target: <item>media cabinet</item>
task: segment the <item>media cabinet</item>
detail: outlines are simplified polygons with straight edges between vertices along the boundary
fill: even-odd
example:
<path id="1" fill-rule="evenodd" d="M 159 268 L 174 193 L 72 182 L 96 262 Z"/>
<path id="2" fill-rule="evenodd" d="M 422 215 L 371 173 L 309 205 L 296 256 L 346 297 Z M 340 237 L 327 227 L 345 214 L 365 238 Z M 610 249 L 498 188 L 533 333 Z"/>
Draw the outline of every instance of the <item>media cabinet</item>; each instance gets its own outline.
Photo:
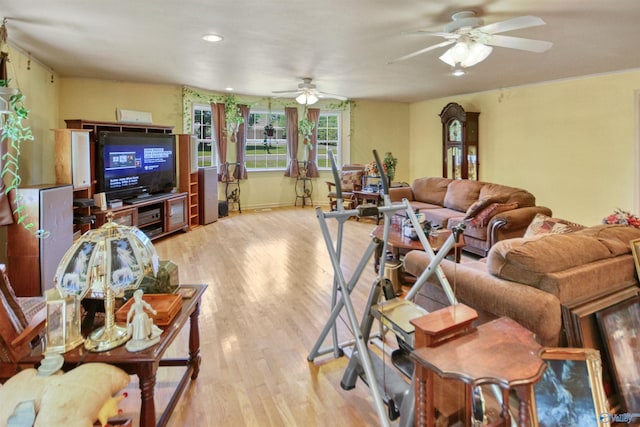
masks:
<path id="1" fill-rule="evenodd" d="M 112 221 L 121 225 L 131 226 L 135 226 L 142 231 L 152 240 L 180 230 L 187 231 L 189 227 L 188 218 L 187 193 L 174 193 L 160 196 L 154 196 L 148 200 L 142 201 L 130 205 L 126 204 L 120 207 L 109 209 L 102 211 L 94 211 L 96 218 L 96 227 L 103 225 L 107 220 L 107 215 L 110 211 L 113 215 Z"/>
<path id="2" fill-rule="evenodd" d="M 95 228 L 105 224 L 107 212 L 113 212 L 115 221 L 124 225 L 135 226 L 139 228 L 153 240 L 179 230 L 189 230 L 190 212 L 197 209 L 197 192 L 195 198 L 186 192 L 168 194 L 137 203 L 103 211 L 96 207 L 90 208 L 75 208 L 75 214 L 80 216 L 95 215 Z M 60 139 L 70 138 L 75 132 L 89 132 L 88 164 L 90 165 L 90 185 L 81 187 L 74 185 L 73 199 L 94 198 L 96 178 L 95 171 L 95 150 L 99 131 L 158 133 L 170 134 L 173 132 L 173 126 L 95 121 L 80 119 L 70 119 L 65 121 L 67 129 L 71 133 L 58 132 Z M 73 155 L 68 155 L 56 158 L 56 171 L 72 169 L 77 162 Z M 74 184 L 69 181 L 73 173 L 67 173 L 56 177 L 57 183 Z M 80 227 L 76 226 L 74 231 L 83 233 L 90 228 L 86 224 Z M 68 161 L 70 165 L 59 165 Z"/>

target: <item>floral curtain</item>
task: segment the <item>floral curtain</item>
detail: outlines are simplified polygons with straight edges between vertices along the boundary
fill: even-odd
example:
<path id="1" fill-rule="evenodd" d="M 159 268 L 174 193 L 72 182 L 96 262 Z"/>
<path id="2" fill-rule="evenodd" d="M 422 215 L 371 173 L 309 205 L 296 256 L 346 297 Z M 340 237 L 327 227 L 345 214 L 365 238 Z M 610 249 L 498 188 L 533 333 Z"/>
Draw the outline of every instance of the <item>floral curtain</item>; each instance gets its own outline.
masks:
<path id="1" fill-rule="evenodd" d="M 318 122 L 320 113 L 320 109 L 315 108 L 308 109 L 307 117 L 310 121 L 314 123 L 314 128 L 311 137 L 311 149 L 309 152 L 307 166 L 307 177 L 319 177 L 318 167 L 316 163 L 317 141 L 317 134 Z"/>
<path id="2" fill-rule="evenodd" d="M 234 178 L 239 179 L 247 179 L 248 176 L 245 163 L 245 157 L 247 137 L 247 128 L 249 120 L 250 107 L 246 105 L 239 105 L 240 113 L 244 121 L 240 124 L 238 132 L 236 147 L 236 155 L 237 163 L 233 173 Z"/>
<path id="3" fill-rule="evenodd" d="M 297 155 L 298 151 L 298 111 L 296 107 L 286 107 L 285 110 L 288 154 L 289 152 L 288 164 L 284 176 L 293 177 L 293 178 L 297 177 L 299 172 L 298 169 Z"/>
<path id="4" fill-rule="evenodd" d="M 227 156 L 227 142 L 225 128 L 226 119 L 225 110 L 225 103 L 212 103 L 211 105 L 213 126 L 214 127 L 216 144 L 219 158 L 219 164 L 218 181 L 228 181 Z"/>

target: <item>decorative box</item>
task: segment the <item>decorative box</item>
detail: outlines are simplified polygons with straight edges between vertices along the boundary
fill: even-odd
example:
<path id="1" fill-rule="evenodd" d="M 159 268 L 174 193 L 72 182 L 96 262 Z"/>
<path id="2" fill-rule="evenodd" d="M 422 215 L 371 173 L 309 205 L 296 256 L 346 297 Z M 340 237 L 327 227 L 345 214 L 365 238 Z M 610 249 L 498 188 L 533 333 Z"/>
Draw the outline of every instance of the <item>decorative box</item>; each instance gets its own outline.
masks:
<path id="1" fill-rule="evenodd" d="M 157 312 L 156 316 L 149 312 L 148 315 L 153 319 L 155 324 L 159 326 L 166 326 L 170 324 L 174 318 L 182 308 L 182 299 L 181 295 L 173 294 L 143 294 L 143 300 L 150 304 Z M 130 298 L 116 313 L 116 322 L 126 323 L 128 312 L 134 300 Z"/>

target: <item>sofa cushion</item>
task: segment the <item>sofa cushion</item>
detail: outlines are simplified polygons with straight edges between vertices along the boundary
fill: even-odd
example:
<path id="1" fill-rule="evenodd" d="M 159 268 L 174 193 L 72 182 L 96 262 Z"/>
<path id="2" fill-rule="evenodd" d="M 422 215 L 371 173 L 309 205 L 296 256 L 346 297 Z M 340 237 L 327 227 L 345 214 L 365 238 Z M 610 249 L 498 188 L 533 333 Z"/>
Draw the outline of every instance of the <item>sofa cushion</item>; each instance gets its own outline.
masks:
<path id="1" fill-rule="evenodd" d="M 447 208 L 466 213 L 470 206 L 479 199 L 480 190 L 484 183 L 472 180 L 454 180 L 449 183 L 444 200 L 443 206 Z"/>
<path id="2" fill-rule="evenodd" d="M 342 171 L 340 175 L 341 187 L 342 191 L 350 192 L 354 191 L 355 187 L 362 185 L 362 181 L 363 171 L 359 170 L 351 170 L 347 171 Z"/>
<path id="3" fill-rule="evenodd" d="M 490 220 L 497 214 L 518 208 L 518 202 L 514 202 L 512 203 L 493 203 L 489 205 L 482 210 L 474 217 L 469 220 L 468 223 L 469 226 L 474 228 L 483 227 L 487 226 Z"/>
<path id="4" fill-rule="evenodd" d="M 528 238 L 517 238 L 504 240 L 496 243 L 489 252 L 487 265 L 490 273 L 504 279 L 526 284 L 536 287 L 540 287 L 540 281 L 546 274 L 558 272 L 600 260 L 622 255 L 630 252 L 629 240 L 640 237 L 640 231 L 631 227 L 622 227 L 630 230 L 607 230 L 597 225 L 574 233 L 564 234 L 545 234 Z"/>
<path id="5" fill-rule="evenodd" d="M 443 206 L 446 193 L 447 193 L 449 184 L 452 180 L 447 178 L 435 177 L 427 177 L 414 180 L 411 187 L 414 195 L 414 199 L 417 201 Z"/>
<path id="6" fill-rule="evenodd" d="M 474 217 L 485 208 L 491 204 L 499 201 L 490 196 L 482 197 L 470 205 L 466 212 L 465 219 L 469 219 Z"/>
<path id="7" fill-rule="evenodd" d="M 484 183 L 480 191 L 479 198 L 490 197 L 496 199 L 496 202 L 503 203 L 510 203 L 517 202 L 519 207 L 526 207 L 535 206 L 535 197 L 527 191 L 519 188 L 511 187 L 493 183 Z"/>
<path id="8" fill-rule="evenodd" d="M 567 233 L 583 229 L 586 227 L 572 222 L 557 218 L 554 218 L 538 213 L 534 218 L 528 227 L 523 237 L 530 237 L 541 234 L 558 234 Z"/>

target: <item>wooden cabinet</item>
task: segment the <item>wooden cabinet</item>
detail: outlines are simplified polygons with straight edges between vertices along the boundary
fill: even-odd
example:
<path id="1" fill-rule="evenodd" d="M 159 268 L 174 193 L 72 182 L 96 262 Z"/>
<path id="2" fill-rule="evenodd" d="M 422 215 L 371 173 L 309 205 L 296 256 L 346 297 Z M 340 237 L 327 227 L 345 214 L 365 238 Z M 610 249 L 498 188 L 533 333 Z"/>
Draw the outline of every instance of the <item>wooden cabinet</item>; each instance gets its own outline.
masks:
<path id="1" fill-rule="evenodd" d="M 73 228 L 72 189 L 71 185 L 38 185 L 18 189 L 16 195 L 22 208 L 21 214 L 25 214 L 24 223 L 32 225 L 28 230 L 23 224 L 15 223 L 7 227 L 7 254 L 8 274 L 13 288 L 18 296 L 42 296 L 45 290 L 53 287 L 53 280 L 58 264 L 73 242 Z M 36 230 L 42 230 L 42 238 L 35 235 Z"/>
<path id="2" fill-rule="evenodd" d="M 81 201 L 92 198 L 91 185 L 92 187 L 90 144 L 90 131 L 82 129 L 53 129 L 55 136 L 55 147 L 54 152 L 56 184 L 71 184 L 73 189 L 73 200 Z M 91 225 L 88 218 L 91 216 L 90 207 L 85 203 L 74 204 L 74 232 L 83 233 L 90 229 Z"/>
<path id="3" fill-rule="evenodd" d="M 94 214 L 96 218 L 95 226 L 99 227 L 106 222 L 107 213 L 113 213 L 113 221 L 123 225 L 136 226 L 153 239 L 178 230 L 186 230 L 192 224 L 198 224 L 198 188 L 197 169 L 192 173 L 189 135 L 179 135 L 177 143 L 179 160 L 179 179 L 181 192 L 151 197 L 133 205 L 125 205 L 121 207 L 102 211 L 95 208 L 90 212 L 85 208 L 76 208 L 77 214 L 83 215 Z M 95 121 L 79 119 L 64 120 L 68 129 L 56 129 L 56 146 L 67 147 L 77 134 L 86 133 L 88 141 L 89 172 L 85 175 L 89 177 L 89 184 L 76 190 L 76 164 L 70 161 L 71 157 L 66 155 L 56 156 L 56 175 L 61 177 L 59 180 L 74 184 L 74 198 L 93 198 L 95 193 L 95 158 L 97 139 L 100 131 L 158 133 L 169 134 L 173 133 L 173 126 L 165 126 L 149 124 L 137 124 Z M 91 225 L 82 225 L 82 232 L 89 229 Z"/>
<path id="4" fill-rule="evenodd" d="M 185 134 L 178 134 L 177 139 L 179 163 L 179 174 L 178 179 L 180 191 L 187 193 L 187 204 L 189 215 L 188 221 L 189 229 L 196 227 L 201 223 L 199 211 L 199 197 L 200 192 L 198 175 L 197 152 L 197 140 L 194 136 Z"/>
<path id="5" fill-rule="evenodd" d="M 465 112 L 463 108 L 457 103 L 449 103 L 443 109 L 440 114 L 442 125 L 443 155 L 443 177 L 457 179 L 464 179 L 479 180 L 479 162 L 478 117 L 480 113 L 476 112 Z"/>
<path id="6" fill-rule="evenodd" d="M 187 193 L 175 193 L 159 196 L 150 197 L 149 200 L 139 202 L 132 205 L 125 205 L 121 207 L 100 211 L 94 211 L 96 218 L 96 226 L 102 226 L 107 220 L 107 216 L 110 212 L 113 216 L 112 221 L 122 225 L 135 226 L 145 233 L 152 240 L 180 230 L 188 231 L 188 218 Z"/>
<path id="7" fill-rule="evenodd" d="M 169 233 L 189 226 L 188 215 L 189 209 L 187 205 L 188 195 L 184 194 L 181 196 L 176 196 L 165 201 L 165 206 L 164 229 L 166 233 Z"/>

